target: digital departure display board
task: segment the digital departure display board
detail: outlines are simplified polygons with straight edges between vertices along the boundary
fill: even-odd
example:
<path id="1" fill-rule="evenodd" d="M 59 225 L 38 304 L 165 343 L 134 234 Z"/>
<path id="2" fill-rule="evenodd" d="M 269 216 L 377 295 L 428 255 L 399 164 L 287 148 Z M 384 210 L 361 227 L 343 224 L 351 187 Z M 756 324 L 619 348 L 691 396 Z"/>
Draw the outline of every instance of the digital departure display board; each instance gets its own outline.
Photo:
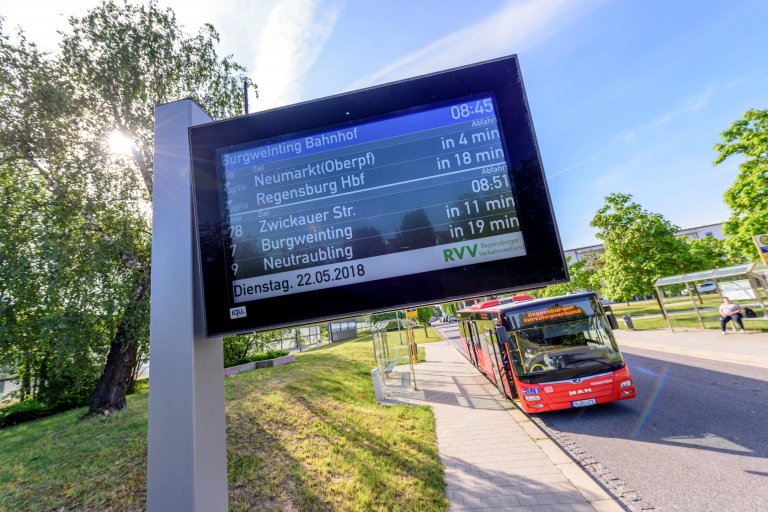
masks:
<path id="1" fill-rule="evenodd" d="M 208 335 L 298 324 L 368 311 L 559 282 L 567 277 L 515 56 L 499 60 L 190 129 L 195 190 Z"/>

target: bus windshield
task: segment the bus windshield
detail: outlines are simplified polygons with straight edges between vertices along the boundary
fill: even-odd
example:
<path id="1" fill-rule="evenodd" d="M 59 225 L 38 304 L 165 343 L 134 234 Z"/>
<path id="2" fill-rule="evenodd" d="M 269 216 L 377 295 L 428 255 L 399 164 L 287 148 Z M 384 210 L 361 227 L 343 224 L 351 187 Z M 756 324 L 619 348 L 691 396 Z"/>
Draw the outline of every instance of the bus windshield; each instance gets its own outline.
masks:
<path id="1" fill-rule="evenodd" d="M 536 382 L 571 379 L 612 371 L 623 367 L 623 361 L 605 317 L 597 305 L 593 303 L 594 299 L 585 298 L 574 304 L 554 304 L 543 310 L 511 311 L 507 313 L 510 324 L 519 327 L 510 331 L 510 337 L 517 348 L 512 356 L 514 369 L 519 378 Z"/>

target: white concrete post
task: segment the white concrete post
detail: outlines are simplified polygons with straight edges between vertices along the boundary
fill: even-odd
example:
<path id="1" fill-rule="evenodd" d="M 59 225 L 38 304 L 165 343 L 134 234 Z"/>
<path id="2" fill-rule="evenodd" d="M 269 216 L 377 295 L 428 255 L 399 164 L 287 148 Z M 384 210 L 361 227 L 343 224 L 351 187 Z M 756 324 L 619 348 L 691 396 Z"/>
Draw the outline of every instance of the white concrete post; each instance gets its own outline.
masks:
<path id="1" fill-rule="evenodd" d="M 385 396 L 383 392 L 381 379 L 380 372 L 378 368 L 371 369 L 371 376 L 374 388 L 375 396 L 378 402 L 382 402 L 385 400 Z"/>
<path id="2" fill-rule="evenodd" d="M 226 511 L 228 507 L 222 339 L 206 339 L 204 335 L 202 297 L 197 251 L 194 233 L 188 127 L 209 122 L 211 118 L 192 100 L 187 99 L 155 107 L 155 122 L 152 263 L 150 329 L 150 373 L 147 490 L 147 510 L 158 512 L 174 511 L 207 512 Z"/>

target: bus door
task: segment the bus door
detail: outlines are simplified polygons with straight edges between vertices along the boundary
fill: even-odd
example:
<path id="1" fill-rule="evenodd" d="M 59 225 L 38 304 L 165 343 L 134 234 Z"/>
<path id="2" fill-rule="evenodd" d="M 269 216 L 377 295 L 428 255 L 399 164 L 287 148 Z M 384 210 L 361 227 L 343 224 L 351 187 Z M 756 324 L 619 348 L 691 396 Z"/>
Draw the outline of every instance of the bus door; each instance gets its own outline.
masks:
<path id="1" fill-rule="evenodd" d="M 495 329 L 491 334 L 495 351 L 497 355 L 498 367 L 504 389 L 502 390 L 509 398 L 513 399 L 517 397 L 517 392 L 513 375 L 513 354 L 514 346 L 510 341 L 507 331 L 503 326 L 497 325 Z"/>
<path id="2" fill-rule="evenodd" d="M 486 338 L 487 338 L 487 334 L 480 335 L 477 325 L 477 322 L 472 322 L 471 328 L 473 332 L 473 337 L 476 342 L 476 347 L 480 350 L 477 350 L 477 357 L 480 369 L 488 378 L 494 380 L 496 383 L 492 366 L 491 355 Z"/>
<path id="3" fill-rule="evenodd" d="M 474 321 L 461 321 L 460 327 L 464 335 L 463 339 L 465 346 L 465 350 L 468 358 L 473 365 L 479 368 L 474 340 L 473 339 L 473 333 L 471 327 Z"/>
<path id="4" fill-rule="evenodd" d="M 504 364 L 501 352 L 499 347 L 498 338 L 496 332 L 488 328 L 482 338 L 487 338 L 486 346 L 488 346 L 492 369 L 494 377 L 497 387 L 502 394 L 509 395 L 508 391 L 509 387 L 504 370 Z"/>

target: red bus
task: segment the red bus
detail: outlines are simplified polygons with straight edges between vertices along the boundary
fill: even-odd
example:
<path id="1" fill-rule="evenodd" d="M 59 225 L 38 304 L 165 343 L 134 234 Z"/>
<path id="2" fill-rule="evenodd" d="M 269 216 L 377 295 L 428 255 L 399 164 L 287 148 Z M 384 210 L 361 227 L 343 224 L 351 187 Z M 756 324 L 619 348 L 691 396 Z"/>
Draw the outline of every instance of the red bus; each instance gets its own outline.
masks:
<path id="1" fill-rule="evenodd" d="M 633 398 L 637 396 L 629 371 L 618 348 L 607 317 L 596 295 L 590 292 L 559 297 L 497 304 L 461 310 L 457 313 L 461 339 L 459 347 L 465 356 L 510 399 L 519 398 L 524 412 L 533 413 L 586 406 Z"/>

